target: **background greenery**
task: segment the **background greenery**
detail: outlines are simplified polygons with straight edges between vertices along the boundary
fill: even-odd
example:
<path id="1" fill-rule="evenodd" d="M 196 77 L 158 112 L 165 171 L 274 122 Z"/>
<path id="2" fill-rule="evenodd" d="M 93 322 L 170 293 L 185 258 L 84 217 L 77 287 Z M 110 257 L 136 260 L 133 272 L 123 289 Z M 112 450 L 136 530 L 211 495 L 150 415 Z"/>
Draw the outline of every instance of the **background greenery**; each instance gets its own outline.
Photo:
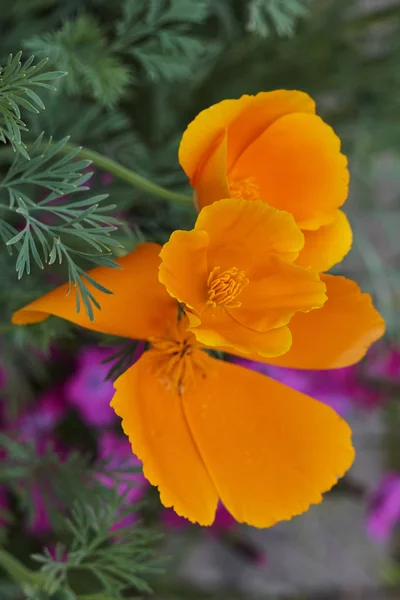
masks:
<path id="1" fill-rule="evenodd" d="M 91 264 L 112 264 L 111 255 L 124 252 L 143 239 L 165 242 L 173 229 L 189 227 L 195 218 L 194 208 L 182 198 L 192 193 L 176 159 L 180 137 L 189 121 L 202 109 L 225 98 L 277 88 L 304 89 L 317 100 L 319 114 L 337 129 L 350 160 L 352 187 L 348 209 L 357 240 L 351 256 L 340 268 L 372 292 L 388 323 L 388 340 L 398 343 L 399 267 L 398 229 L 400 224 L 399 185 L 400 147 L 400 7 L 399 1 L 321 0 L 16 0 L 2 3 L 0 14 L 0 135 L 5 143 L 0 149 L 0 299 L 2 363 L 7 367 L 8 376 L 3 391 L 8 411 L 15 412 L 55 376 L 44 368 L 36 348 L 48 348 L 51 341 L 58 338 L 72 353 L 82 342 L 81 335 L 56 319 L 28 329 L 13 328 L 9 323 L 11 312 L 68 276 L 80 291 L 81 309 L 91 311 L 106 290 L 99 289 L 95 297 L 89 296 L 82 273 Z M 34 458 L 5 438 L 3 444 L 12 460 L 4 461 L 2 480 L 18 481 L 36 474 Z M 170 201 L 117 169 L 112 180 L 105 185 L 101 157 L 76 150 L 77 145 L 98 152 L 170 191 Z M 86 473 L 95 466 L 78 457 L 75 463 L 54 467 L 60 477 L 60 486 L 80 478 L 70 473 Z M 72 482 L 67 484 L 75 501 L 83 503 L 78 517 L 87 522 L 86 509 L 94 504 L 89 492 L 82 500 Z M 129 564 L 136 549 L 121 542 L 122 555 L 115 553 L 115 565 Z M 18 531 L 9 543 L 24 561 L 30 549 L 16 542 Z M 389 440 L 400 422 L 397 409 L 390 414 Z M 38 592 L 32 583 L 31 598 L 49 598 L 52 586 Z M 143 582 L 154 578 L 146 557 Z M 59 593 L 54 599 L 73 600 L 74 591 Z M 391 444 L 391 461 L 398 466 L 397 444 Z M 95 175 L 89 179 L 89 158 L 94 158 Z M 184 590 L 185 597 L 202 598 L 195 590 Z M 156 544 L 150 532 L 144 534 L 146 544 Z M 137 589 L 148 584 L 128 580 Z M 6 581 L 0 596 L 6 598 Z"/>

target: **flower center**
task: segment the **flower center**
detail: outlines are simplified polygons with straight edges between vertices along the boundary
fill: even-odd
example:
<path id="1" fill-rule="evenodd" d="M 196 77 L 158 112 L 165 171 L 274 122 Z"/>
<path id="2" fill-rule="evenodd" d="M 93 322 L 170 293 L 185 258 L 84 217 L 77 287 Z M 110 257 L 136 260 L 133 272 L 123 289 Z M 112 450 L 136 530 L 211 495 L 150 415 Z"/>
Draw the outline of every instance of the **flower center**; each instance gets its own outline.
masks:
<path id="1" fill-rule="evenodd" d="M 236 198 L 248 200 L 260 200 L 260 189 L 254 176 L 242 179 L 229 181 L 229 188 L 231 197 Z"/>
<path id="2" fill-rule="evenodd" d="M 165 387 L 169 388 L 175 393 L 182 394 L 183 390 L 189 386 L 194 380 L 195 371 L 199 370 L 205 374 L 205 369 L 203 365 L 205 355 L 201 350 L 200 344 L 196 340 L 194 335 L 186 330 L 188 326 L 188 321 L 186 317 L 182 317 L 171 329 L 169 336 L 164 338 L 154 338 L 150 340 L 152 346 L 152 350 L 157 352 L 159 356 L 159 364 L 158 375 Z"/>
<path id="3" fill-rule="evenodd" d="M 207 304 L 214 308 L 219 305 L 228 308 L 236 308 L 241 306 L 241 302 L 237 300 L 238 296 L 247 285 L 249 281 L 246 277 L 244 272 L 235 267 L 226 270 L 221 273 L 221 268 L 218 266 L 213 269 L 209 275 L 207 283 L 208 287 L 208 297 Z"/>

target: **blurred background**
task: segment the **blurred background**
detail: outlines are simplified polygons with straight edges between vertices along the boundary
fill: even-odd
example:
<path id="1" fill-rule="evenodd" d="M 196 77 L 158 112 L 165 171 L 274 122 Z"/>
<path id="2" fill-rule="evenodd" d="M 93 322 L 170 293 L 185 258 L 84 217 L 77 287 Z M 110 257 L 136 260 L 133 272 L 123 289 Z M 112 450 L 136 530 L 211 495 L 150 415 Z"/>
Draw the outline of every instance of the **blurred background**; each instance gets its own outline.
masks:
<path id="1" fill-rule="evenodd" d="M 332 372 L 299 372 L 249 364 L 332 406 L 352 424 L 357 455 L 353 469 L 325 499 L 302 516 L 263 531 L 236 525 L 221 506 L 215 525 L 207 530 L 194 526 L 161 507 L 156 491 L 149 487 L 109 405 L 113 392 L 112 379 L 142 353 L 140 344 L 81 331 L 56 319 L 25 328 L 10 326 L 11 312 L 67 278 L 66 261 L 39 269 L 32 259 L 31 273 L 17 280 L 15 252 L 10 254 L 6 227 L 21 231 L 21 212 L 7 207 L 10 191 L 9 169 L 14 158 L 7 145 L 0 149 L 0 367 L 1 423 L 0 446 L 0 541 L 21 563 L 31 568 L 45 567 L 46 589 L 38 589 L 35 579 L 20 571 L 20 584 L 10 578 L 0 549 L 0 599 L 106 600 L 125 596 L 110 594 L 117 577 L 105 568 L 105 560 L 128 575 L 128 597 L 140 597 L 151 587 L 158 600 L 383 600 L 400 597 L 400 550 L 398 528 L 400 520 L 400 321 L 398 317 L 400 301 L 400 1 L 380 0 L 16 0 L 0 3 L 0 64 L 5 66 L 9 53 L 50 59 L 49 69 L 69 74 L 56 82 L 57 91 L 35 89 L 46 109 L 33 112 L 21 104 L 28 131 L 22 135 L 28 149 L 41 132 L 57 141 L 71 135 L 70 142 L 101 153 L 176 193 L 191 194 L 185 176 L 178 164 L 177 151 L 182 131 L 200 110 L 223 99 L 279 88 L 304 90 L 316 99 L 319 114 L 339 133 L 350 164 L 351 190 L 345 209 L 354 228 L 354 249 L 334 271 L 356 279 L 374 298 L 387 323 L 387 333 L 360 365 Z M 107 193 L 114 207 L 110 214 L 121 223 L 111 236 L 120 243 L 120 255 L 144 239 L 165 243 L 173 229 L 190 227 L 196 216 L 192 205 L 155 198 L 99 168 L 82 165 L 84 174 L 94 171 L 81 198 Z M 52 189 L 45 175 L 35 179 L 24 165 L 24 178 L 17 183 L 32 202 L 39 202 Z M 89 266 L 75 239 L 79 267 Z M 134 545 L 124 544 L 123 535 L 114 532 L 123 526 Z M 50 212 L 45 214 L 50 233 L 55 215 Z M 111 510 L 105 516 L 104 501 Z"/>

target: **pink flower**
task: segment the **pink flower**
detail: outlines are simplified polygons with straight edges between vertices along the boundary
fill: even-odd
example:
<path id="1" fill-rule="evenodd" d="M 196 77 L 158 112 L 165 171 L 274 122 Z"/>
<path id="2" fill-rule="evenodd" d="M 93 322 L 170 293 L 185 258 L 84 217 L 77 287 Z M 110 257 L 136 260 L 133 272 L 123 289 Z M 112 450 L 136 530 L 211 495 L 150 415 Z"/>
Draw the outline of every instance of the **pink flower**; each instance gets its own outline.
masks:
<path id="1" fill-rule="evenodd" d="M 390 472 L 385 474 L 372 494 L 370 500 L 367 518 L 367 531 L 370 537 L 378 542 L 382 542 L 387 540 L 395 528 L 400 522 L 400 472 Z"/>
<path id="2" fill-rule="evenodd" d="M 60 388 L 54 388 L 44 392 L 35 405 L 30 407 L 19 416 L 16 422 L 12 425 L 12 429 L 18 431 L 19 438 L 23 440 L 34 441 L 38 447 L 42 448 L 44 441 L 48 440 L 54 430 L 62 420 L 66 414 L 67 410 L 62 392 Z"/>
<path id="3" fill-rule="evenodd" d="M 106 172 L 100 175 L 100 180 L 103 185 L 107 186 L 111 184 L 114 179 L 114 178 L 110 173 Z"/>
<path id="4" fill-rule="evenodd" d="M 210 532 L 214 533 L 232 529 L 236 522 L 221 502 L 218 504 L 215 520 L 209 529 Z M 187 519 L 176 514 L 174 510 L 168 508 L 162 509 L 161 518 L 163 523 L 167 529 L 181 529 L 192 525 L 192 523 Z"/>
<path id="5" fill-rule="evenodd" d="M 385 379 L 391 381 L 400 381 L 400 350 L 395 348 L 385 348 L 381 345 L 374 351 L 372 351 L 369 363 L 368 373 L 372 376 L 381 379 Z"/>
<path id="6" fill-rule="evenodd" d="M 132 452 L 131 446 L 127 438 L 118 435 L 110 431 L 106 431 L 101 436 L 99 440 L 99 458 L 106 462 L 106 473 L 99 474 L 98 479 L 107 487 L 114 487 L 116 480 L 118 483 L 117 488 L 120 494 L 126 494 L 126 498 L 131 502 L 139 501 L 148 485 L 148 483 L 143 474 L 141 461 Z M 129 470 L 135 470 L 135 472 L 129 472 Z"/>
<path id="7" fill-rule="evenodd" d="M 61 456 L 65 452 L 54 436 L 54 431 L 64 417 L 67 410 L 61 390 L 57 387 L 47 391 L 40 397 L 35 405 L 30 407 L 21 414 L 15 422 L 7 424 L 7 428 L 10 432 L 15 433 L 16 438 L 22 442 L 28 442 L 33 443 L 39 455 L 43 455 L 49 446 L 53 447 Z M 36 535 L 44 535 L 50 530 L 51 524 L 47 512 L 41 484 L 31 480 L 29 490 L 33 501 L 34 509 L 32 518 L 27 524 L 27 530 Z M 21 485 L 29 485 L 29 483 L 21 482 Z"/>
<path id="8" fill-rule="evenodd" d="M 113 350 L 93 346 L 89 346 L 81 350 L 78 356 L 78 368 L 74 374 L 67 383 L 65 392 L 67 400 L 75 407 L 86 424 L 96 427 L 102 427 L 113 424 L 117 419 L 116 414 L 110 406 L 110 402 L 115 392 L 112 381 L 106 379 L 111 367 L 110 363 L 102 362 L 113 354 Z"/>
<path id="9" fill-rule="evenodd" d="M 117 484 L 117 490 L 120 495 L 124 494 L 127 505 L 136 503 L 142 498 L 149 485 L 142 472 L 142 463 L 132 452 L 131 446 L 127 438 L 118 435 L 109 431 L 105 431 L 99 439 L 99 458 L 106 462 L 105 472 L 98 474 L 97 478 L 105 487 L 112 488 Z M 134 522 L 136 518 L 134 514 L 123 517 L 116 522 L 112 529 L 116 530 L 121 527 L 129 525 Z M 127 472 L 131 469 L 136 472 Z"/>
<path id="10" fill-rule="evenodd" d="M 361 379 L 359 367 L 354 366 L 333 370 L 309 371 L 278 367 L 244 359 L 235 359 L 234 362 L 263 373 L 285 384 L 330 406 L 341 416 L 346 416 L 355 405 L 365 409 L 375 408 L 381 405 L 382 401 L 381 395 L 371 388 Z"/>

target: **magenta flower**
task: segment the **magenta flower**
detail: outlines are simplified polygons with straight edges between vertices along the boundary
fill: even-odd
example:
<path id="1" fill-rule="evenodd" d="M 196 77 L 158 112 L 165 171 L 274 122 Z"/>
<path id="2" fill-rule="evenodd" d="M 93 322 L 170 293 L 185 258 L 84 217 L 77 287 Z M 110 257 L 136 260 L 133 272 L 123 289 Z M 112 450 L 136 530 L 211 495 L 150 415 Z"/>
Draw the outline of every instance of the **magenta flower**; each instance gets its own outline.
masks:
<path id="1" fill-rule="evenodd" d="M 390 472 L 385 474 L 372 494 L 370 500 L 367 518 L 367 531 L 370 537 L 376 541 L 381 542 L 385 541 L 389 538 L 396 526 L 400 524 L 400 472 Z"/>
<path id="2" fill-rule="evenodd" d="M 131 446 L 127 438 L 118 435 L 109 431 L 105 431 L 99 439 L 99 458 L 106 462 L 105 472 L 98 474 L 97 478 L 105 487 L 112 488 L 117 484 L 117 490 L 120 495 L 125 494 L 127 505 L 137 502 L 142 498 L 149 485 L 142 472 L 142 463 L 132 452 Z M 124 517 L 115 523 L 112 529 L 117 530 L 121 527 L 131 525 L 135 520 L 135 515 L 131 514 Z M 135 469 L 135 472 L 128 472 L 129 469 Z"/>
<path id="3" fill-rule="evenodd" d="M 65 416 L 67 409 L 62 392 L 60 388 L 54 388 L 47 391 L 41 396 L 33 407 L 31 406 L 24 412 L 19 417 L 15 423 L 11 425 L 11 428 L 18 431 L 18 435 L 22 440 L 33 441 L 39 448 L 43 448 L 43 443 L 51 439 L 51 434 Z"/>
<path id="4" fill-rule="evenodd" d="M 219 503 L 217 509 L 215 519 L 209 530 L 210 532 L 214 533 L 232 529 L 236 522 L 221 502 Z M 161 515 L 162 522 L 167 529 L 179 529 L 194 525 L 189 520 L 176 514 L 174 510 L 167 508 L 163 508 Z"/>
<path id="5" fill-rule="evenodd" d="M 346 416 L 355 405 L 366 409 L 375 408 L 381 405 L 381 395 L 367 385 L 360 377 L 360 372 L 357 366 L 353 366 L 339 369 L 333 371 L 327 370 L 316 371 L 300 370 L 273 366 L 249 360 L 235 358 L 235 362 L 252 369 L 263 373 L 281 382 L 330 406 L 341 416 Z"/>
<path id="6" fill-rule="evenodd" d="M 117 419 L 116 414 L 110 406 L 110 402 L 115 392 L 112 381 L 106 379 L 108 373 L 111 367 L 109 363 L 102 362 L 113 354 L 113 350 L 93 346 L 89 346 L 81 350 L 78 356 L 78 366 L 75 372 L 66 384 L 65 392 L 67 400 L 77 409 L 81 417 L 86 424 L 95 427 L 103 427 L 113 424 Z"/>
<path id="7" fill-rule="evenodd" d="M 391 381 L 400 381 L 400 349 L 392 348 L 384 348 L 381 346 L 371 353 L 371 357 L 369 363 L 368 373 L 374 377 Z"/>
<path id="8" fill-rule="evenodd" d="M 12 423 L 7 423 L 7 428 L 10 432 L 15 434 L 16 438 L 22 442 L 28 442 L 33 443 L 38 454 L 42 455 L 49 446 L 53 447 L 61 456 L 64 452 L 54 435 L 54 431 L 66 414 L 67 408 L 60 388 L 53 388 L 43 393 L 34 406 L 29 407 Z M 43 535 L 49 532 L 51 526 L 40 484 L 31 483 L 29 490 L 33 501 L 34 509 L 32 518 L 27 525 L 27 530 L 34 535 Z"/>
<path id="9" fill-rule="evenodd" d="M 118 483 L 117 488 L 120 494 L 126 494 L 127 500 L 131 502 L 138 501 L 143 495 L 149 484 L 145 478 L 142 471 L 142 463 L 132 452 L 131 446 L 127 438 L 118 435 L 110 431 L 106 431 L 101 436 L 99 440 L 99 458 L 106 462 L 106 472 L 98 475 L 99 480 L 107 487 L 114 487 L 116 480 Z M 135 472 L 124 472 L 124 470 L 128 471 L 135 468 Z"/>
<path id="10" fill-rule="evenodd" d="M 111 184 L 114 179 L 114 178 L 110 173 L 106 172 L 100 175 L 100 181 L 103 185 L 107 186 Z"/>

